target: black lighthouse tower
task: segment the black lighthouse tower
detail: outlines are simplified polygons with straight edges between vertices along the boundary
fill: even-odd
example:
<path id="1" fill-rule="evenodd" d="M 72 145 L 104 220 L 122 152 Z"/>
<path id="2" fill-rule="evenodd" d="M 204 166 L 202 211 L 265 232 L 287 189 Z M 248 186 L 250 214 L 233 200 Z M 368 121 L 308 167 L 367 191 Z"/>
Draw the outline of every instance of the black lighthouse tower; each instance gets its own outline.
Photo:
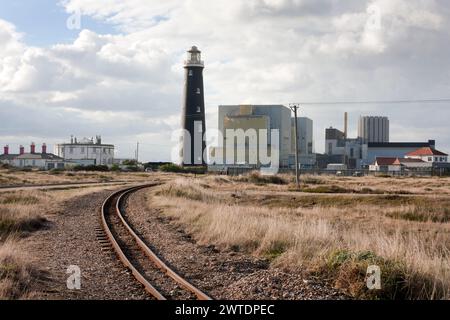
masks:
<path id="1" fill-rule="evenodd" d="M 205 160 L 203 155 L 206 148 L 206 144 L 204 138 L 204 134 L 206 130 L 205 119 L 204 89 L 203 80 L 203 75 L 204 63 L 201 59 L 201 53 L 195 45 L 188 52 L 187 59 L 184 66 L 185 70 L 185 81 L 183 103 L 183 110 L 182 127 L 184 130 L 182 145 L 182 150 L 181 154 L 183 166 L 205 166 Z"/>

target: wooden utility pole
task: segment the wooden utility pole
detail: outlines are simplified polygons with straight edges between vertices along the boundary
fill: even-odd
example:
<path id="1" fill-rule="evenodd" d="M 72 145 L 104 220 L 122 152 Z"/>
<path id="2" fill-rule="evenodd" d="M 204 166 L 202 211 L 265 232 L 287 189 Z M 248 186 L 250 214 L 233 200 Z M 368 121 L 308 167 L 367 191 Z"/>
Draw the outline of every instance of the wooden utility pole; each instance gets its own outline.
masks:
<path id="1" fill-rule="evenodd" d="M 136 155 L 136 164 L 140 163 L 139 162 L 139 142 L 137 142 Z"/>
<path id="2" fill-rule="evenodd" d="M 299 157 L 298 138 L 298 120 L 297 122 L 298 116 L 298 112 L 299 104 L 290 104 L 290 109 L 294 112 L 295 122 L 295 167 L 296 179 L 297 189 L 300 189 L 300 182 L 299 163 Z"/>

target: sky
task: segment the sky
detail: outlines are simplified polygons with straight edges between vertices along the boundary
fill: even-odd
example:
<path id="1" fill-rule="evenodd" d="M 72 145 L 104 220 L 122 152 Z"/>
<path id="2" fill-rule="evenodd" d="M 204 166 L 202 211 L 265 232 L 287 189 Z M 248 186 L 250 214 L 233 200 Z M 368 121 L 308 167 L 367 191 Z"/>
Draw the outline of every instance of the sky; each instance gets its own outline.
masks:
<path id="1" fill-rule="evenodd" d="M 117 157 L 134 157 L 136 142 L 140 143 L 141 161 L 170 161 L 173 132 L 180 128 L 183 84 L 183 62 L 187 50 L 194 44 L 201 49 L 206 67 L 204 71 L 207 129 L 217 129 L 217 107 L 222 104 L 287 104 L 293 102 L 336 102 L 450 99 L 450 2 L 443 0 L 260 0 L 97 0 L 18 0 L 0 2 L 0 145 L 9 144 L 12 151 L 31 142 L 52 144 L 69 140 L 71 135 L 82 137 L 103 136 L 103 141 L 117 145 Z M 377 115 L 390 117 L 392 141 L 424 141 L 435 139 L 439 150 L 450 152 L 450 102 L 436 102 L 310 105 L 302 103 L 300 115 L 314 119 L 315 151 L 323 152 L 325 127 L 343 128 L 344 111 L 350 112 L 350 136 L 356 136 L 359 115 Z"/>

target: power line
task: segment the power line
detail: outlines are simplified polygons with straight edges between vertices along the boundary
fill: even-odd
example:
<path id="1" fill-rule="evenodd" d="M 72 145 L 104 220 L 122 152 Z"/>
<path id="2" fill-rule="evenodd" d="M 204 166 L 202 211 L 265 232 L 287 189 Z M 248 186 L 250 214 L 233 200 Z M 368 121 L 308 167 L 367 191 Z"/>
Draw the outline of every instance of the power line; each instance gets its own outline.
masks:
<path id="1" fill-rule="evenodd" d="M 419 100 L 421 99 L 415 100 L 378 100 L 380 101 L 375 100 L 359 101 L 337 101 L 317 102 L 299 102 L 299 104 L 304 105 L 341 105 L 364 104 L 404 104 L 427 103 L 450 103 L 450 99 L 445 98 L 441 99 L 425 99 Z"/>

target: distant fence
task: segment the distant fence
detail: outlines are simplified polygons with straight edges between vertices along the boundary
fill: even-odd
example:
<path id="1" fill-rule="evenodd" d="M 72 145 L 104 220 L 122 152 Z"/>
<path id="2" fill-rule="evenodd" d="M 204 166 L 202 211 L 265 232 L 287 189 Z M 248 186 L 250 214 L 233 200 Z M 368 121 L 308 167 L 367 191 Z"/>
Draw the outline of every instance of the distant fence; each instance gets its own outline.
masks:
<path id="1" fill-rule="evenodd" d="M 440 176 L 450 176 L 450 170 L 447 168 L 433 168 L 435 169 L 407 171 L 404 170 L 400 171 L 371 171 L 367 169 L 334 170 L 320 169 L 301 169 L 299 174 L 320 175 L 327 175 L 352 177 L 367 176 L 417 176 L 421 177 Z M 257 167 L 237 166 L 235 167 L 221 167 L 209 168 L 209 172 L 231 176 L 235 176 L 248 174 L 259 169 Z M 295 169 L 287 168 L 280 168 L 278 172 L 281 174 L 290 174 L 295 175 Z"/>

